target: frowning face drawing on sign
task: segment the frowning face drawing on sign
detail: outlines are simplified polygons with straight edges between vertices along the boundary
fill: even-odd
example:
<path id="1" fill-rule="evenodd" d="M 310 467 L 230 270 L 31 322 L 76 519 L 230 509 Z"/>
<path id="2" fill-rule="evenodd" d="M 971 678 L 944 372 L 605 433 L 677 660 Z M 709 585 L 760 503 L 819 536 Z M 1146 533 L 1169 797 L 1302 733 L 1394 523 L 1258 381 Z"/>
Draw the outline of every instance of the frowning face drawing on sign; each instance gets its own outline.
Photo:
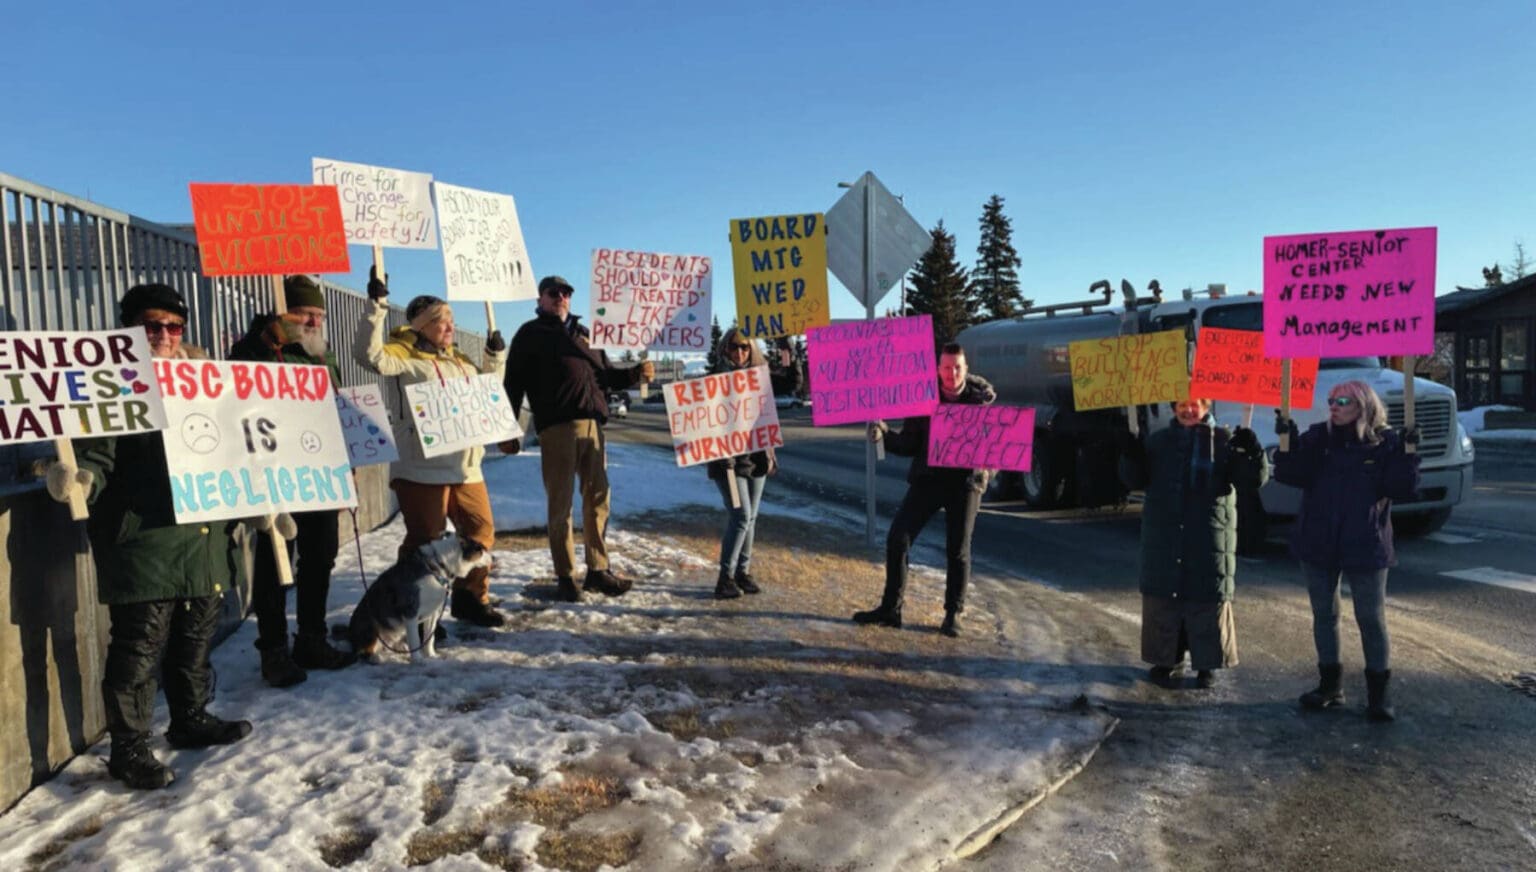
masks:
<path id="1" fill-rule="evenodd" d="M 216 423 L 209 417 L 200 413 L 191 413 L 183 421 L 180 428 L 180 436 L 187 448 L 197 454 L 206 455 L 217 449 L 220 443 L 220 434 Z"/>

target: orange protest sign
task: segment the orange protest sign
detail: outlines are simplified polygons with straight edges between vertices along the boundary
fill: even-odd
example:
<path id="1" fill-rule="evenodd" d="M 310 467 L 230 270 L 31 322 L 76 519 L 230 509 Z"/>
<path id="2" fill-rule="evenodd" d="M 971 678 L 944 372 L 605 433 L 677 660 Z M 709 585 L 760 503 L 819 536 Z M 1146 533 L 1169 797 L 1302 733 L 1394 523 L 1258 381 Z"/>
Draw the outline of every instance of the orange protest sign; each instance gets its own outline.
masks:
<path id="1" fill-rule="evenodd" d="M 190 190 L 204 276 L 349 272 L 350 268 L 344 223 L 336 186 L 285 184 L 217 184 L 191 183 Z"/>
<path id="2" fill-rule="evenodd" d="M 1282 360 L 1264 356 L 1263 349 L 1263 333 L 1255 331 L 1202 327 L 1198 334 L 1195 363 L 1190 392 L 1192 397 L 1256 405 L 1279 406 L 1281 396 Z M 1292 408 L 1307 409 L 1312 408 L 1318 369 L 1318 358 L 1293 358 L 1290 399 Z"/>

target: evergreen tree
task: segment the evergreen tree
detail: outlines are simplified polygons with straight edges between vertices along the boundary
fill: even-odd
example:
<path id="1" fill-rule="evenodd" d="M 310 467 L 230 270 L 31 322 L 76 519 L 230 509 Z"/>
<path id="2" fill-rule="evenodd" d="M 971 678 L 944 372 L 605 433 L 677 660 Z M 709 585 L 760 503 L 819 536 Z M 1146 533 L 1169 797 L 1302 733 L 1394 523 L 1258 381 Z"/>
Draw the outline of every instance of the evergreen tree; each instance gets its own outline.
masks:
<path id="1" fill-rule="evenodd" d="M 978 259 L 971 277 L 972 292 L 979 304 L 981 312 L 986 320 L 1013 317 L 1032 305 L 1032 301 L 1022 298 L 1017 271 L 1021 261 L 1011 241 L 1011 221 L 1003 212 L 1003 198 L 995 194 L 984 204 L 980 222 L 980 240 L 977 251 Z"/>
<path id="2" fill-rule="evenodd" d="M 1485 280 L 1485 287 L 1496 287 L 1503 284 L 1502 270 L 1499 264 L 1497 262 L 1491 267 L 1481 269 Z"/>
<path id="3" fill-rule="evenodd" d="M 719 345 L 723 336 L 723 331 L 717 315 L 712 320 L 711 333 L 707 355 L 707 372 L 717 372 L 719 363 L 718 352 Z"/>
<path id="4" fill-rule="evenodd" d="M 978 301 L 969 293 L 967 271 L 956 262 L 955 237 L 946 230 L 942 220 L 931 230 L 932 245 L 915 266 L 907 296 L 908 315 L 930 314 L 933 319 L 935 349 L 954 339 L 960 331 L 977 320 Z"/>

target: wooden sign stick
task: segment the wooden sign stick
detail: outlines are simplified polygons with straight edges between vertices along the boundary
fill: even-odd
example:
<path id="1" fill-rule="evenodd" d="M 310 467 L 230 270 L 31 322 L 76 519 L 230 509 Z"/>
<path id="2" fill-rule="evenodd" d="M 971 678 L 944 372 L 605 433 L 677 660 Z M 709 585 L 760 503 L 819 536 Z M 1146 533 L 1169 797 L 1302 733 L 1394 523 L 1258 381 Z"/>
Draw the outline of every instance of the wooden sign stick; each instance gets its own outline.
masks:
<path id="1" fill-rule="evenodd" d="M 386 281 L 386 274 L 383 249 L 382 245 L 376 243 L 372 246 L 373 264 L 375 275 L 382 281 Z"/>
<path id="2" fill-rule="evenodd" d="M 1404 400 L 1404 415 L 1403 426 L 1405 432 L 1414 427 L 1416 422 L 1415 405 L 1415 380 L 1414 373 L 1416 365 L 1416 356 L 1408 355 L 1403 358 Z M 1412 454 L 1416 453 L 1417 445 L 1407 443 L 1404 447 L 1405 453 Z"/>
<path id="3" fill-rule="evenodd" d="M 728 465 L 725 472 L 727 487 L 730 495 L 731 507 L 736 509 L 741 507 L 740 497 L 737 487 L 737 479 L 734 470 L 734 464 L 732 460 L 732 465 Z"/>
<path id="4" fill-rule="evenodd" d="M 72 520 L 77 521 L 86 520 L 88 516 L 88 507 L 86 501 L 86 496 L 82 487 L 72 481 L 70 485 L 68 503 Z M 53 440 L 59 463 L 78 470 L 78 464 L 71 440 L 67 438 Z"/>
<path id="5" fill-rule="evenodd" d="M 1242 419 L 1241 427 L 1245 429 L 1251 429 L 1252 425 L 1252 419 L 1254 411 L 1254 405 L 1250 403 L 1245 407 Z"/>
<path id="6" fill-rule="evenodd" d="M 496 325 L 493 304 L 490 300 L 484 302 L 485 307 L 487 324 L 487 337 L 496 330 Z"/>
<path id="7" fill-rule="evenodd" d="M 277 529 L 275 513 L 267 516 L 272 523 L 268 532 L 272 544 L 273 556 L 280 585 L 285 587 L 293 585 L 293 577 L 284 537 Z M 275 313 L 280 317 L 287 313 L 283 274 L 272 274 L 272 281 Z"/>
<path id="8" fill-rule="evenodd" d="M 1292 362 L 1288 357 L 1282 358 L 1281 366 L 1280 405 L 1279 409 L 1281 421 L 1289 421 L 1291 408 Z M 1290 441 L 1289 432 L 1279 433 L 1278 444 L 1278 450 L 1287 453 L 1290 449 Z"/>

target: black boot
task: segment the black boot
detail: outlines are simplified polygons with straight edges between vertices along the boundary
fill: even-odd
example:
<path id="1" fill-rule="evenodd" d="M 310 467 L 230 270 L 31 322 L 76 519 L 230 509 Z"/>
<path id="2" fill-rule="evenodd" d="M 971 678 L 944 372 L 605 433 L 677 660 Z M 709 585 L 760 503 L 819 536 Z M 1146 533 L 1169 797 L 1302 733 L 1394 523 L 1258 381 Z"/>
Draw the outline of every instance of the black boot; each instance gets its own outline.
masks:
<path id="1" fill-rule="evenodd" d="M 888 608 L 883 605 L 874 609 L 854 613 L 852 620 L 859 624 L 876 624 L 899 629 L 902 625 L 902 617 L 900 608 Z"/>
<path id="2" fill-rule="evenodd" d="M 742 596 L 742 590 L 737 585 L 728 571 L 721 571 L 718 576 L 714 596 L 718 599 L 734 599 Z"/>
<path id="3" fill-rule="evenodd" d="M 264 648 L 259 641 L 258 646 L 261 658 L 261 675 L 266 684 L 275 688 L 284 688 L 294 686 L 307 680 L 307 673 L 291 658 L 285 639 L 280 644 Z"/>
<path id="4" fill-rule="evenodd" d="M 493 628 L 503 626 L 507 620 L 502 614 L 468 590 L 454 590 L 451 597 L 450 613 L 455 619 L 483 627 Z"/>
<path id="5" fill-rule="evenodd" d="M 1333 664 L 1318 664 L 1320 683 L 1318 687 L 1303 694 L 1300 698 L 1301 706 L 1308 709 L 1319 710 L 1342 705 L 1345 700 L 1341 685 L 1342 665 L 1334 662 Z"/>
<path id="6" fill-rule="evenodd" d="M 940 633 L 951 638 L 958 638 L 960 634 L 960 628 L 958 618 L 958 612 L 954 610 L 947 610 L 945 618 L 940 627 Z"/>
<path id="7" fill-rule="evenodd" d="M 579 604 L 582 600 L 582 588 L 576 584 L 572 576 L 558 576 L 557 581 L 558 597 L 567 602 Z"/>
<path id="8" fill-rule="evenodd" d="M 1158 686 L 1168 689 L 1174 689 L 1182 686 L 1183 676 L 1182 663 L 1171 666 L 1153 666 L 1148 671 L 1149 679 Z"/>
<path id="9" fill-rule="evenodd" d="M 218 745 L 232 744 L 248 736 L 253 728 L 248 720 L 226 721 L 210 714 L 204 708 L 173 718 L 165 737 L 172 747 L 180 749 L 195 749 Z"/>
<path id="10" fill-rule="evenodd" d="M 342 651 L 331 646 L 324 637 L 299 634 L 294 637 L 292 660 L 297 666 L 306 669 L 334 670 L 341 669 L 354 664 L 357 660 L 357 655 L 350 651 Z"/>
<path id="11" fill-rule="evenodd" d="M 139 733 L 113 734 L 108 770 L 112 777 L 137 790 L 150 790 L 163 788 L 175 780 L 174 772 L 159 761 L 149 748 L 147 736 Z"/>
<path id="12" fill-rule="evenodd" d="M 1367 708 L 1367 720 L 1378 722 L 1390 722 L 1395 720 L 1395 710 L 1389 700 L 1388 687 L 1391 676 L 1391 670 L 1377 671 L 1365 670 L 1368 697 Z"/>
<path id="13" fill-rule="evenodd" d="M 750 594 L 757 594 L 761 592 L 761 588 L 756 584 L 749 573 L 745 571 L 738 571 L 735 576 L 734 580 L 735 586 L 739 588 L 743 593 Z"/>

